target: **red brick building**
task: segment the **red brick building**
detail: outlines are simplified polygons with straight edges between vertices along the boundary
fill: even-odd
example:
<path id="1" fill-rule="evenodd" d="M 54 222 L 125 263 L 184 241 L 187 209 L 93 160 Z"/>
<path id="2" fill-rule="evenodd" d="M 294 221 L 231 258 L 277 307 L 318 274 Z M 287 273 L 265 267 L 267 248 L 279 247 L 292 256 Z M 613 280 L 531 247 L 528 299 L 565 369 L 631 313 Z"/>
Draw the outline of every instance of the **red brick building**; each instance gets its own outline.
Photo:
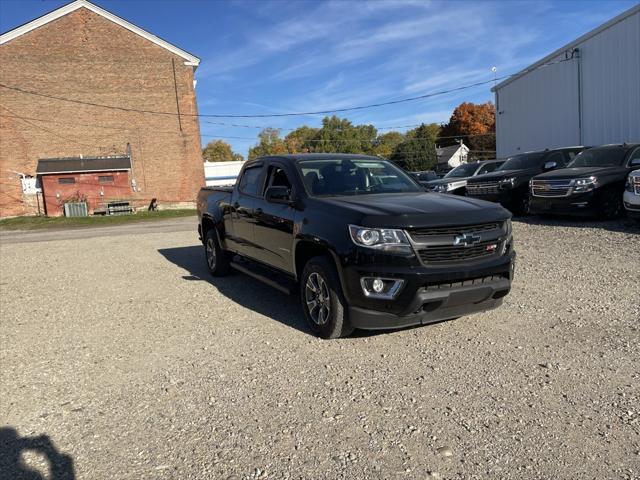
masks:
<path id="1" fill-rule="evenodd" d="M 106 198 L 124 200 L 143 206 L 155 197 L 161 205 L 191 205 L 199 188 L 204 182 L 194 77 L 199 62 L 198 58 L 85 0 L 77 0 L 0 36 L 0 184 L 0 216 L 34 214 L 43 200 L 49 214 L 60 214 L 59 202 L 67 195 L 81 194 L 89 199 L 91 209 Z M 125 159 L 130 167 L 119 170 L 75 170 L 74 184 L 57 174 L 45 173 L 38 165 L 56 160 L 84 159 L 83 165 L 104 157 Z M 37 177 L 42 193 L 37 195 L 31 177 Z"/>

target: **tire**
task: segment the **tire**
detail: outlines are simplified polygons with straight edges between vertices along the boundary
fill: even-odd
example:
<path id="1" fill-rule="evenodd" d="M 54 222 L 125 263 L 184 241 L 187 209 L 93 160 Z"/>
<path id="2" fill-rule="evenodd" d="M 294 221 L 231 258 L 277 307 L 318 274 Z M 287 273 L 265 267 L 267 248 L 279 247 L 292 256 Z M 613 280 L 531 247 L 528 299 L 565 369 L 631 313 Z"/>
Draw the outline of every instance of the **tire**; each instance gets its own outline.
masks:
<path id="1" fill-rule="evenodd" d="M 332 260 L 324 256 L 311 258 L 307 263 L 303 271 L 300 287 L 301 302 L 306 321 L 314 334 L 325 339 L 334 339 L 350 335 L 354 329 L 349 323 L 346 303 L 336 269 Z"/>
<path id="2" fill-rule="evenodd" d="M 223 276 L 228 274 L 230 269 L 229 259 L 225 251 L 220 246 L 216 233 L 215 228 L 211 228 L 207 231 L 204 242 L 205 259 L 208 270 L 212 276 Z"/>
<path id="3" fill-rule="evenodd" d="M 622 194 L 614 190 L 606 190 L 600 198 L 599 215 L 602 219 L 611 220 L 620 217 L 623 212 L 623 207 Z"/>
<path id="4" fill-rule="evenodd" d="M 529 215 L 530 211 L 530 197 L 528 192 L 526 192 L 521 195 L 517 197 L 514 204 L 513 213 L 519 216 L 525 216 Z"/>

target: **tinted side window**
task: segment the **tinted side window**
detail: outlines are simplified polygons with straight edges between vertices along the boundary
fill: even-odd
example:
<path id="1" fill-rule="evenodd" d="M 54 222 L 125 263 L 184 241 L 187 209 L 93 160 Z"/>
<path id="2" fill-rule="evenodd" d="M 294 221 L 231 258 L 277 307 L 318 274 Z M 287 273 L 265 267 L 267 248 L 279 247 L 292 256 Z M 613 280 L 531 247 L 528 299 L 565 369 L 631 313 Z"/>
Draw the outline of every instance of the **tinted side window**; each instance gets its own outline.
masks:
<path id="1" fill-rule="evenodd" d="M 292 185 L 283 169 L 277 166 L 272 166 L 269 170 L 269 179 L 267 183 L 267 187 L 276 186 L 283 186 L 291 189 Z"/>
<path id="2" fill-rule="evenodd" d="M 499 164 L 495 163 L 490 163 L 485 165 L 478 171 L 478 175 L 479 175 L 492 172 L 497 168 Z"/>
<path id="3" fill-rule="evenodd" d="M 554 162 L 556 163 L 558 167 L 560 167 L 564 166 L 567 162 L 563 153 L 564 152 L 554 152 L 548 156 L 545 160 L 545 164 L 547 162 Z"/>
<path id="4" fill-rule="evenodd" d="M 633 152 L 629 158 L 628 163 L 629 161 L 629 165 L 632 160 L 635 160 L 640 159 L 640 147 L 637 147 L 634 152 Z"/>
<path id="5" fill-rule="evenodd" d="M 243 193 L 251 195 L 257 195 L 259 188 L 259 182 L 261 175 L 262 170 L 262 166 L 257 166 L 255 167 L 247 168 L 244 172 L 239 185 L 239 190 Z"/>

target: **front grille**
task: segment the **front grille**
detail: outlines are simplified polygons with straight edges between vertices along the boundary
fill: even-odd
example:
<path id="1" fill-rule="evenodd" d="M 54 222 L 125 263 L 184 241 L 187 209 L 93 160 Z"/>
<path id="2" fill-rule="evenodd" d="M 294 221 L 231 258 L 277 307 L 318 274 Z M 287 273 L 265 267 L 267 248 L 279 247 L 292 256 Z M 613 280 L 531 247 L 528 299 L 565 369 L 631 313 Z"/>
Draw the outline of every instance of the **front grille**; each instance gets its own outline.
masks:
<path id="1" fill-rule="evenodd" d="M 572 180 L 532 180 L 532 195 L 538 197 L 565 197 L 570 195 L 572 190 Z"/>
<path id="2" fill-rule="evenodd" d="M 634 192 L 636 195 L 640 195 L 640 178 L 634 178 Z"/>
<path id="3" fill-rule="evenodd" d="M 499 189 L 499 183 L 496 181 L 485 181 L 483 182 L 475 182 L 467 184 L 467 193 L 472 195 L 481 194 L 491 194 L 498 193 Z"/>
<path id="4" fill-rule="evenodd" d="M 468 279 L 460 281 L 431 283 L 426 284 L 421 288 L 425 291 L 443 290 L 490 283 L 509 278 L 508 274 L 503 274 L 499 275 L 493 275 Z"/>
<path id="5" fill-rule="evenodd" d="M 472 246 L 456 245 L 436 245 L 418 250 L 419 257 L 424 264 L 452 263 L 473 260 L 490 256 L 495 254 L 501 250 L 501 242 L 497 240 L 491 240 L 478 243 Z"/>
<path id="6" fill-rule="evenodd" d="M 419 242 L 423 239 L 429 237 L 451 235 L 458 235 L 468 233 L 476 233 L 489 231 L 497 229 L 503 226 L 502 222 L 494 222 L 492 223 L 458 226 L 415 229 L 409 230 L 409 234 L 414 241 Z"/>

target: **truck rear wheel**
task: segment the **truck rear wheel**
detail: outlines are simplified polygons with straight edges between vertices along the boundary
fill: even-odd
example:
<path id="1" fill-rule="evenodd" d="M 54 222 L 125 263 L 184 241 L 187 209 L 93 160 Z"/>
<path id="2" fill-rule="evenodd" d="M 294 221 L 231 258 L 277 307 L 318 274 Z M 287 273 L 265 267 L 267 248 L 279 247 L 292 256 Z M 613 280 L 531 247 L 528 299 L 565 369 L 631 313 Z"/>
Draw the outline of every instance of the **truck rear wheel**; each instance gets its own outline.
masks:
<path id="1" fill-rule="evenodd" d="M 224 251 L 220 247 L 216 233 L 215 228 L 210 228 L 206 234 L 204 243 L 205 251 L 205 258 L 209 272 L 214 276 L 223 276 L 228 274 L 230 266 L 228 257 Z"/>
<path id="2" fill-rule="evenodd" d="M 335 266 L 331 260 L 323 256 L 311 258 L 306 264 L 302 275 L 300 287 L 301 301 L 306 321 L 313 332 L 322 338 L 331 339 L 347 336 L 354 331 L 350 324 L 348 318 L 346 301 L 343 294 Z"/>

